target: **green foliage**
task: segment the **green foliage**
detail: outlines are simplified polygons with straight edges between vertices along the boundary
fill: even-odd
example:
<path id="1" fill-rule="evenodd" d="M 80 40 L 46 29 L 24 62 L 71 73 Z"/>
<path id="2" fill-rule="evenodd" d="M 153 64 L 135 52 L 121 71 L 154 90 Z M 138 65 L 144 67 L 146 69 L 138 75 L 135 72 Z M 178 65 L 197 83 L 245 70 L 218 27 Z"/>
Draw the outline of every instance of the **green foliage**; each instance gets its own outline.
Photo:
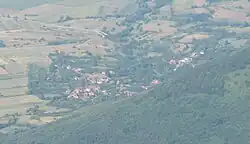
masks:
<path id="1" fill-rule="evenodd" d="M 26 114 L 31 115 L 35 115 L 39 114 L 39 107 L 37 104 L 35 107 L 27 109 L 26 112 Z"/>
<path id="2" fill-rule="evenodd" d="M 131 31 L 133 30 L 133 27 L 128 27 L 130 28 L 127 28 L 124 30 L 119 34 L 121 39 L 123 39 L 129 36 Z"/>
<path id="3" fill-rule="evenodd" d="M 40 120 L 40 116 L 36 115 L 32 115 L 30 118 L 30 119 L 35 120 Z"/>
<path id="4" fill-rule="evenodd" d="M 0 142 L 1 144 L 6 136 L 5 134 L 1 133 L 0 134 Z"/>
<path id="5" fill-rule="evenodd" d="M 169 4 L 171 4 L 175 1 L 173 0 L 155 0 L 156 6 L 156 8 L 159 8 L 163 6 Z"/>
<path id="6" fill-rule="evenodd" d="M 250 62 L 250 58 L 246 56 L 250 55 L 250 49 L 246 49 L 230 57 L 222 56 L 205 65 L 201 65 L 195 69 L 187 68 L 175 73 L 171 75 L 165 75 L 163 83 L 148 93 L 126 100 L 122 100 L 115 103 L 109 102 L 104 102 L 100 104 L 83 108 L 68 116 L 54 124 L 49 124 L 40 128 L 22 133 L 22 138 L 15 135 L 9 136 L 3 144 L 14 144 L 18 142 L 20 144 L 30 144 L 35 142 L 57 144 L 69 144 L 67 143 L 81 144 L 105 143 L 134 144 L 174 143 L 188 143 L 186 144 L 200 143 L 205 144 L 210 141 L 214 143 L 214 136 L 217 136 L 221 142 L 225 143 L 229 141 L 232 143 L 244 143 L 249 139 L 247 134 L 242 134 L 246 131 L 250 131 L 250 128 L 244 116 L 250 116 L 248 105 L 248 98 L 240 99 L 234 102 L 235 106 L 222 100 L 223 96 L 223 81 L 222 77 L 226 74 L 241 68 L 246 64 Z M 235 127 L 235 123 L 239 124 L 243 127 Z"/>
<path id="7" fill-rule="evenodd" d="M 18 121 L 20 115 L 17 113 L 10 115 L 10 117 L 8 121 L 8 125 L 12 125 L 17 123 L 16 122 Z"/>
<path id="8" fill-rule="evenodd" d="M 147 47 L 144 42 L 128 41 L 134 28 L 130 24 L 127 29 L 122 32 L 119 39 L 128 42 L 121 50 L 114 54 L 118 62 L 111 68 L 117 73 L 111 76 L 114 80 L 119 79 L 126 78 L 130 80 L 127 84 L 142 83 L 148 83 L 155 78 L 161 79 L 162 84 L 154 87 L 151 91 L 145 91 L 130 99 L 115 101 L 108 101 L 93 105 L 75 100 L 69 100 L 65 98 L 53 98 L 52 103 L 62 106 L 68 105 L 78 109 L 73 113 L 55 123 L 50 124 L 23 132 L 18 132 L 5 138 L 5 140 L 2 144 L 66 144 L 70 143 L 75 144 L 104 144 L 108 143 L 113 144 L 164 144 L 168 143 L 193 144 L 228 143 L 248 143 L 250 127 L 247 120 L 250 115 L 249 108 L 249 93 L 245 91 L 250 82 L 246 80 L 249 77 L 245 75 L 247 66 L 250 64 L 250 49 L 234 50 L 227 44 L 218 48 L 218 41 L 224 37 L 229 37 L 233 35 L 219 30 L 209 29 L 208 33 L 215 36 L 203 41 L 199 40 L 194 40 L 192 50 L 197 51 L 204 50 L 207 54 L 201 58 L 209 60 L 203 65 L 198 65 L 194 68 L 186 66 L 175 72 L 169 71 L 166 67 L 168 59 L 172 58 L 173 54 L 169 50 L 172 46 L 170 41 L 163 40 L 152 43 Z M 78 68 L 79 67 L 85 68 L 87 72 L 96 70 L 92 67 L 99 65 L 98 58 L 92 55 L 83 58 L 67 56 L 62 53 L 51 53 L 50 56 L 53 62 L 50 66 L 48 71 L 35 65 L 31 65 L 29 74 L 30 84 L 29 88 L 34 92 L 60 93 L 66 87 L 74 88 L 78 85 L 72 80 L 77 74 L 64 68 L 68 65 Z M 117 94 L 117 90 L 115 85 L 107 85 L 106 87 L 111 93 L 110 97 Z M 162 54 L 162 56 L 150 58 L 146 55 L 150 52 L 157 52 Z M 157 8 L 171 1 L 156 0 Z M 239 76 L 225 80 L 225 76 L 229 76 L 241 72 Z M 52 76 L 53 74 L 54 78 L 48 81 L 43 81 L 46 76 Z M 233 87 L 224 87 L 228 84 L 233 82 Z M 188 29 L 187 32 L 192 33 L 195 29 Z M 209 27 L 214 27 L 217 25 L 213 23 Z M 206 31 L 201 25 L 200 29 Z M 183 20 L 183 25 L 187 22 Z M 83 104 L 85 107 L 81 108 Z"/>
<path id="9" fill-rule="evenodd" d="M 228 98 L 224 100 L 228 102 L 229 103 L 233 103 L 239 99 L 245 99 L 249 97 L 250 91 L 250 87 L 249 83 L 250 73 L 249 67 L 248 65 L 245 69 L 237 70 L 228 74 L 225 76 L 225 80 L 224 87 L 227 91 L 226 96 Z"/>
<path id="10" fill-rule="evenodd" d="M 30 64 L 28 67 L 28 78 L 29 82 L 28 84 L 29 92 L 27 93 L 32 94 L 33 94 L 39 91 L 40 88 L 41 90 L 41 87 L 45 85 L 46 71 L 44 68 L 42 68 L 35 64 Z"/>

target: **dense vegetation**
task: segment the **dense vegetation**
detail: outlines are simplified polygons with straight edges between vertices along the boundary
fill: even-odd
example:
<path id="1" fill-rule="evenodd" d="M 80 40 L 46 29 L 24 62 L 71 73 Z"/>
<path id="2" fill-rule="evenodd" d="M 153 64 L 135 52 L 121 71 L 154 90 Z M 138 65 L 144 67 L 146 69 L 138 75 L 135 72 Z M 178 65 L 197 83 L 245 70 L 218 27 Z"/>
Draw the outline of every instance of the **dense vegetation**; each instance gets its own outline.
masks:
<path id="1" fill-rule="evenodd" d="M 17 140 L 20 144 L 35 143 L 39 143 L 43 144 L 48 143 L 59 144 L 75 143 L 73 144 L 82 143 L 90 144 L 97 143 L 121 143 L 119 144 L 144 143 L 152 144 L 157 143 L 182 143 L 186 144 L 199 143 L 226 143 L 229 141 L 233 144 L 239 142 L 244 143 L 249 139 L 247 134 L 250 130 L 246 120 L 250 114 L 248 111 L 248 107 L 246 99 L 240 99 L 231 104 L 224 102 L 225 97 L 223 90 L 218 85 L 222 84 L 222 75 L 236 69 L 244 68 L 243 66 L 250 62 L 249 56 L 250 50 L 246 50 L 239 52 L 230 58 L 225 56 L 211 62 L 211 64 L 201 66 L 195 69 L 188 69 L 171 76 L 171 79 L 166 76 L 164 83 L 160 86 L 156 88 L 148 94 L 128 100 L 121 101 L 111 104 L 108 102 L 82 109 L 68 117 L 56 123 L 26 132 L 19 136 L 12 137 L 8 144 L 16 144 Z"/>
<path id="2" fill-rule="evenodd" d="M 149 42 L 145 40 L 137 41 L 130 38 L 135 30 L 134 24 L 139 21 L 146 21 L 143 15 L 149 12 L 143 5 L 135 14 L 127 16 L 123 23 L 128 28 L 116 35 L 116 39 L 120 44 L 113 53 L 107 56 L 115 59 L 115 62 L 105 62 L 99 57 L 95 56 L 90 53 L 83 57 L 70 56 L 63 53 L 52 53 L 48 56 L 52 59 L 52 64 L 46 69 L 33 64 L 29 68 L 29 93 L 36 95 L 43 99 L 53 100 L 53 104 L 61 106 L 70 106 L 79 109 L 57 122 L 6 136 L 2 143 L 7 144 L 99 144 L 212 144 L 221 144 L 248 143 L 249 139 L 250 127 L 247 121 L 250 116 L 248 103 L 249 99 L 250 87 L 249 81 L 250 75 L 249 67 L 250 61 L 249 53 L 250 55 L 249 43 L 239 49 L 235 48 L 229 39 L 250 39 L 250 34 L 238 34 L 224 30 L 214 30 L 213 27 L 224 25 L 236 26 L 236 24 L 223 21 L 219 22 L 209 21 L 209 15 L 183 15 L 172 19 L 180 25 L 184 23 L 190 23 L 195 24 L 194 28 L 185 30 L 185 32 L 190 33 L 197 31 L 202 31 L 207 33 L 212 36 L 204 40 L 193 39 L 192 52 L 203 51 L 207 53 L 200 59 L 206 62 L 203 64 L 198 64 L 194 67 L 186 65 L 174 72 L 172 67 L 168 65 L 166 60 L 170 60 L 173 56 L 186 57 L 188 54 L 175 54 L 170 50 L 173 45 L 168 38 Z M 81 80 L 76 82 L 74 77 L 80 77 L 77 73 L 67 70 L 68 65 L 74 68 L 82 68 L 87 72 L 95 72 L 99 70 L 95 67 L 105 65 L 108 70 L 112 70 L 115 74 L 108 76 L 115 80 L 127 79 L 129 84 L 149 84 L 153 79 L 158 79 L 162 82 L 149 91 L 141 92 L 137 96 L 127 99 L 112 99 L 116 93 L 114 85 L 107 85 L 108 89 L 115 92 L 109 95 L 111 98 L 103 100 L 97 104 L 87 105 L 76 100 L 72 100 L 66 99 L 67 95 L 66 90 L 74 88 L 84 84 Z M 157 4 L 160 7 L 171 1 L 156 0 Z M 163 54 L 160 56 L 155 56 L 149 57 L 148 54 L 153 52 Z M 227 85 L 239 88 L 240 89 L 230 89 Z M 243 80 L 239 78 L 244 76 Z"/>

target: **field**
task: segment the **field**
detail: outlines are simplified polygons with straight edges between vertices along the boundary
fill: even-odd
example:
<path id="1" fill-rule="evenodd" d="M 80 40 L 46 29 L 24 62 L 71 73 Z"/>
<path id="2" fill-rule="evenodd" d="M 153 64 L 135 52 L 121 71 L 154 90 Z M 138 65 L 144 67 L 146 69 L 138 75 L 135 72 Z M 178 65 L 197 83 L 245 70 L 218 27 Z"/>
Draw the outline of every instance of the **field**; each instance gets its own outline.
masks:
<path id="1" fill-rule="evenodd" d="M 1 8 L 6 8 L 21 9 L 19 10 L 24 9 L 40 5 L 48 2 L 45 0 L 20 0 L 18 1 L 12 0 L 10 1 L 0 1 L 0 4 Z M 59 1 L 61 0 L 50 0 L 50 3 L 54 3 Z"/>
<path id="2" fill-rule="evenodd" d="M 37 125 L 49 122 L 52 122 L 54 118 L 45 117 L 41 117 L 41 121 L 30 120 L 29 117 L 33 116 L 31 115 L 27 115 L 27 110 L 36 106 L 38 106 L 44 111 L 48 111 L 54 107 L 52 107 L 47 105 L 48 101 L 44 101 L 33 95 L 28 95 L 28 91 L 27 64 L 33 61 L 31 57 L 27 62 L 28 55 L 28 51 L 25 51 L 22 49 L 21 51 L 25 53 L 26 52 L 26 54 L 22 56 L 22 54 L 17 52 L 19 51 L 17 50 L 12 51 L 10 55 L 8 55 L 8 51 L 4 51 L 7 53 L 1 52 L 1 56 L 5 58 L 5 63 L 6 61 L 5 67 L 9 74 L 4 74 L 0 75 L 1 76 L 0 83 L 1 96 L 0 97 L 0 123 L 8 123 L 9 118 L 5 115 L 10 115 L 18 113 L 22 117 L 19 117 L 19 123 L 24 124 L 35 124 Z M 42 64 L 47 65 L 48 65 L 49 61 L 45 64 L 44 64 L 44 60 L 46 57 L 42 57 L 42 55 L 35 55 L 35 54 L 36 53 L 31 51 L 31 55 L 33 56 L 33 60 L 38 63 L 38 65 L 40 60 L 41 61 L 43 62 L 39 63 Z M 8 62 L 10 56 L 15 56 L 19 58 L 18 63 L 12 63 Z M 58 112 L 62 109 L 58 108 L 57 110 Z M 25 59 L 22 62 L 21 59 Z M 21 68 L 24 71 L 20 71 Z"/>
<path id="3" fill-rule="evenodd" d="M 6 48 L 0 49 L 1 64 L 9 74 L 0 74 L 1 103 L 0 112 L 0 116 L 17 112 L 25 114 L 27 109 L 38 105 L 46 107 L 47 101 L 40 100 L 36 96 L 28 95 L 28 89 L 27 66 L 31 63 L 35 63 L 43 67 L 48 66 L 51 62 L 47 55 L 57 49 L 69 53 L 76 55 L 81 55 L 87 51 L 93 54 L 101 56 L 109 54 L 105 50 L 116 48 L 115 44 L 112 40 L 101 37 L 97 31 L 107 30 L 110 34 L 115 35 L 126 30 L 126 26 L 117 24 L 125 19 L 123 18 L 111 19 L 107 20 L 103 19 L 84 19 L 88 16 L 92 16 L 101 17 L 105 15 L 112 15 L 127 14 L 131 13 L 137 9 L 137 7 L 132 7 L 134 0 L 126 1 L 117 0 L 101 1 L 81 1 L 77 0 L 71 1 L 66 0 L 62 1 L 57 0 L 53 0 L 48 3 L 42 0 L 36 1 L 26 1 L 17 1 L 0 2 L 0 6 L 3 7 L 2 13 L 12 15 L 9 17 L 3 16 L 0 23 L 1 33 L 0 39 L 5 41 Z M 214 5 L 208 6 L 205 0 L 198 1 L 188 0 L 184 2 L 176 0 L 172 5 L 173 11 L 170 11 L 170 7 L 166 5 L 160 9 L 157 13 L 145 15 L 146 19 L 140 26 L 137 22 L 138 28 L 134 30 L 131 38 L 139 40 L 152 40 L 157 41 L 163 38 L 172 38 L 171 50 L 176 53 L 188 53 L 192 48 L 192 44 L 194 40 L 206 40 L 212 35 L 208 33 L 190 32 L 187 30 L 190 28 L 194 28 L 196 24 L 178 26 L 175 20 L 168 20 L 172 17 L 177 17 L 184 14 L 206 14 L 211 15 L 211 20 L 216 21 L 227 19 L 238 22 L 242 22 L 244 20 L 248 21 L 247 12 L 250 6 L 246 1 L 236 2 L 225 2 Z M 68 40 L 77 42 L 72 44 L 64 44 L 52 46 L 48 45 L 49 42 Z M 247 39 L 239 41 L 235 40 L 230 40 L 235 47 L 243 47 L 247 43 Z M 246 31 L 236 27 L 218 27 L 215 29 L 224 29 L 230 31 Z M 74 19 L 68 21 L 57 23 L 61 16 L 68 16 Z M 105 58 L 99 68 L 104 67 L 112 63 Z M 150 52 L 148 56 L 162 56 L 163 54 Z M 227 17 L 229 12 L 235 17 Z M 18 20 L 14 19 L 18 16 Z M 111 61 L 114 63 L 116 59 Z"/>
<path id="4" fill-rule="evenodd" d="M 37 142 L 66 144 L 71 143 L 112 143 L 159 143 L 159 138 L 165 143 L 191 143 L 182 133 L 188 134 L 193 143 L 204 143 L 196 139 L 198 135 L 213 144 L 212 138 L 208 137 L 210 131 L 217 131 L 220 135 L 224 135 L 223 130 L 228 132 L 225 137 L 229 136 L 233 130 L 228 128 L 234 124 L 228 122 L 240 113 L 230 114 L 228 110 L 235 110 L 240 102 L 249 100 L 249 67 L 242 66 L 250 59 L 237 56 L 246 50 L 245 56 L 249 53 L 250 3 L 246 0 L 233 1 L 181 0 L 168 1 L 160 0 L 149 1 L 135 0 L 52 0 L 48 2 L 44 0 L 24 0 L 14 1 L 0 1 L 0 40 L 4 42 L 5 46 L 0 48 L 0 133 L 17 133 L 9 139 L 19 141 L 17 135 L 21 133 L 20 144 L 28 144 Z M 30 94 L 31 89 L 28 74 L 28 68 L 29 64 L 36 64 L 43 68 L 54 67 L 60 67 L 41 80 L 44 87 L 38 84 L 34 86 L 46 90 L 47 86 L 59 93 L 69 93 L 58 102 L 56 98 L 39 98 L 39 94 Z M 89 86 L 95 87 L 102 97 L 87 102 L 71 95 L 79 86 L 85 88 Z M 93 84 L 85 79 L 104 76 L 109 77 L 106 83 L 94 80 Z M 42 125 L 42 127 L 18 133 L 16 129 L 28 128 Z M 53 61 L 48 55 L 56 51 L 59 58 Z M 60 52 L 65 52 L 67 56 L 63 57 Z M 68 104 L 75 108 L 63 107 Z M 75 72 L 81 75 L 75 77 Z M 65 60 L 60 61 L 61 55 Z M 175 135 L 182 135 L 179 139 Z M 71 100 L 65 97 L 70 95 Z M 228 59 L 229 54 L 233 60 Z M 66 136 L 59 140 L 62 135 Z M 48 80 L 50 85 L 46 85 Z M 155 80 L 159 84 L 154 84 Z M 245 110 L 247 106 L 240 110 Z M 73 58 L 69 56 L 78 56 Z"/>

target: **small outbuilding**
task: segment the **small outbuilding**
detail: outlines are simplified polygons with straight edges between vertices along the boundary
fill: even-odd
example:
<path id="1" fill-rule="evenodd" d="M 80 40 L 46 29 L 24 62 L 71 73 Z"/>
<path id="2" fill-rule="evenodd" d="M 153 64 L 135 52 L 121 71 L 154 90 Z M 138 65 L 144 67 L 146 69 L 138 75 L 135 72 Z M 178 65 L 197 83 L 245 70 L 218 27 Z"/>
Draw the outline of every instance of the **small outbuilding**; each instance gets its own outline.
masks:
<path id="1" fill-rule="evenodd" d="M 0 48 L 6 47 L 5 46 L 4 41 L 2 40 L 0 40 Z"/>

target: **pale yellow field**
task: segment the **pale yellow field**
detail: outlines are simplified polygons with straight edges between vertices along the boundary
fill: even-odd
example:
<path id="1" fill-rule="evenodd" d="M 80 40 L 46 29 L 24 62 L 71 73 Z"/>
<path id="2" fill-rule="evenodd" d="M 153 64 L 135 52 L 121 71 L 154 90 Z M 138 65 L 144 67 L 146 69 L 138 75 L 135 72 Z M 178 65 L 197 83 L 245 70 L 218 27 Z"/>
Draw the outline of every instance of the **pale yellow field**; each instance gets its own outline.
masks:
<path id="1" fill-rule="evenodd" d="M 42 116 L 41 115 L 40 120 L 36 120 L 32 119 L 31 118 L 32 115 L 26 115 L 26 111 L 30 108 L 34 108 L 37 104 L 39 106 L 39 110 L 51 112 L 51 113 L 58 112 L 65 112 L 69 111 L 69 109 L 53 107 L 54 106 L 48 106 L 47 103 L 49 101 L 44 101 L 39 99 L 38 97 L 31 95 L 24 95 L 26 96 L 22 96 L 10 97 L 0 98 L 0 123 L 6 123 L 8 122 L 8 118 L 3 117 L 7 114 L 11 114 L 18 113 L 22 115 L 18 117 L 18 124 L 27 124 L 40 125 L 52 122 L 57 120 L 61 118 L 61 116 Z"/>
<path id="2" fill-rule="evenodd" d="M 13 108 L 13 106 L 18 105 L 28 104 L 31 103 L 42 103 L 43 101 L 38 98 L 38 97 L 30 95 L 23 95 L 25 96 L 10 97 L 6 97 L 0 98 L 0 109 L 3 108 Z"/>
<path id="3" fill-rule="evenodd" d="M 12 88 L 4 89 L 0 89 L 1 91 L 2 97 L 7 97 L 20 96 L 27 95 L 28 89 L 28 87 L 27 86 L 23 86 L 23 87 Z"/>
<path id="4" fill-rule="evenodd" d="M 40 119 L 39 120 L 29 119 L 24 123 L 28 123 L 34 125 L 42 125 L 48 123 L 53 122 L 63 117 L 56 117 L 48 116 L 46 117 L 40 117 Z"/>
<path id="5" fill-rule="evenodd" d="M 26 77 L 22 78 L 14 79 L 0 80 L 0 89 L 9 88 L 15 87 L 18 86 L 27 86 L 28 80 L 28 78 Z"/>

